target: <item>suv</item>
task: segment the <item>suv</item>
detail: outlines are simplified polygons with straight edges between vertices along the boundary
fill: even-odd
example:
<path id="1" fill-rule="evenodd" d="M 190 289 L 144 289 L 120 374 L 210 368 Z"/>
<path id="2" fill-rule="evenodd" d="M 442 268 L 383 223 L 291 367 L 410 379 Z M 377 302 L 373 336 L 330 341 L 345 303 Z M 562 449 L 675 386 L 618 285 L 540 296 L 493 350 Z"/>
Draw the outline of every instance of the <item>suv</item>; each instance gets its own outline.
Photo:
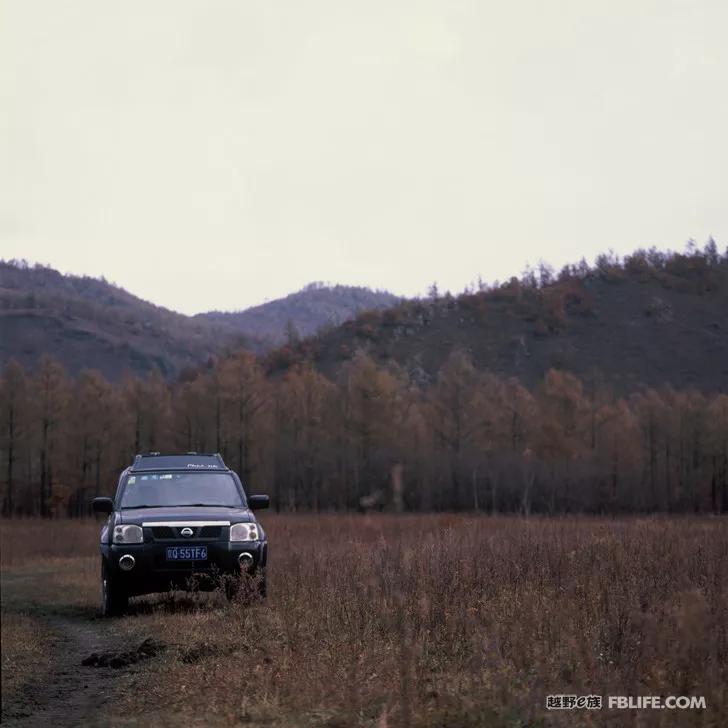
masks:
<path id="1" fill-rule="evenodd" d="M 242 572 L 254 577 L 260 596 L 266 596 L 267 537 L 251 511 L 269 507 L 269 497 L 265 495 L 247 496 L 238 475 L 228 468 L 219 454 L 162 455 L 155 452 L 135 457 L 133 464 L 122 472 L 114 499 L 103 497 L 93 499 L 93 510 L 109 516 L 101 531 L 101 565 L 102 611 L 105 617 L 125 611 L 130 596 L 163 591 L 171 588 L 188 589 L 195 587 L 208 590 L 223 582 L 229 597 L 236 592 Z"/>

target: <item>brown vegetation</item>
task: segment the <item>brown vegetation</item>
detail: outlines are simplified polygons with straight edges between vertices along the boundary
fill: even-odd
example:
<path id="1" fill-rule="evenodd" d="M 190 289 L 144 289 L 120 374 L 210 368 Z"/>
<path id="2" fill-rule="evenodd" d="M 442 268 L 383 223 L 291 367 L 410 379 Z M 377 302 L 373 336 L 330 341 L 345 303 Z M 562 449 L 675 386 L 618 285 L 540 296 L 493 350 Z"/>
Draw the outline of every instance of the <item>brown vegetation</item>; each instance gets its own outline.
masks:
<path id="1" fill-rule="evenodd" d="M 308 366 L 293 368 L 283 377 L 266 377 L 259 362 L 246 352 L 228 357 L 187 381 L 169 385 L 157 374 L 110 384 L 98 372 L 88 371 L 71 381 L 59 363 L 46 357 L 33 375 L 12 362 L 0 378 L 0 480 L 5 514 L 78 515 L 88 513 L 91 497 L 114 493 L 117 476 L 138 451 L 218 451 L 252 489 L 270 493 L 276 510 L 352 510 L 363 505 L 412 510 L 463 510 L 528 513 L 657 511 L 718 512 L 728 511 L 728 394 L 706 395 L 695 390 L 650 389 L 623 399 L 597 383 L 584 383 L 572 375 L 552 369 L 538 386 L 529 391 L 517 380 L 478 371 L 464 352 L 454 352 L 443 365 L 433 386 L 420 388 L 395 367 L 380 365 L 360 350 L 343 365 L 335 382 Z M 392 472 L 401 472 L 401 498 L 392 491 Z"/>
<path id="2" fill-rule="evenodd" d="M 51 669 L 51 646 L 53 637 L 52 632 L 48 629 L 43 620 L 26 615 L 3 611 L 1 632 L 2 650 L 0 674 L 1 678 L 1 693 L 3 701 L 16 696 L 24 686 L 46 676 Z"/>
<path id="3" fill-rule="evenodd" d="M 205 717 L 206 725 L 343 726 L 399 726 L 602 725 L 725 725 L 728 720 L 725 686 L 728 682 L 728 529 L 723 518 L 596 519 L 441 516 L 272 516 L 263 519 L 272 545 L 269 600 L 264 604 L 227 604 L 224 599 L 144 598 L 132 601 L 131 615 L 113 623 L 132 646 L 151 636 L 168 647 L 113 682 L 121 692 L 113 714 L 165 726 Z M 546 712 L 546 695 L 554 693 L 616 695 L 705 695 L 706 711 L 647 711 Z M 87 545 L 82 546 L 77 560 L 57 562 L 53 591 L 27 596 L 51 606 L 54 600 L 95 603 L 98 575 L 86 569 Z M 30 537 L 53 555 L 59 540 L 87 544 L 98 526 L 92 522 L 57 521 L 51 538 Z M 24 521 L 2 522 L 4 538 L 28 545 Z M 30 573 L 43 562 L 4 566 L 2 574 Z"/>
<path id="4" fill-rule="evenodd" d="M 263 360 L 246 351 L 226 355 L 169 382 L 158 371 L 112 383 L 91 368 L 72 379 L 59 361 L 45 355 L 31 372 L 11 360 L 0 377 L 0 484 L 5 514 L 79 515 L 87 513 L 90 497 L 113 492 L 118 474 L 138 451 L 219 451 L 250 487 L 271 494 L 276 509 L 295 511 L 368 507 L 527 513 L 656 511 L 721 512 L 728 510 L 728 260 L 711 241 L 705 249 L 670 255 L 641 250 L 622 261 L 602 255 L 595 266 L 566 267 L 557 277 L 545 266 L 507 284 L 454 297 L 433 292 L 429 300 L 405 302 L 384 312 L 370 311 L 326 334 L 282 347 Z M 401 472 L 401 498 L 392 492 L 392 472 Z M 640 381 L 660 382 L 650 388 L 637 385 Z M 690 363 L 686 377 L 677 370 Z M 676 379 L 686 386 L 669 386 Z"/>

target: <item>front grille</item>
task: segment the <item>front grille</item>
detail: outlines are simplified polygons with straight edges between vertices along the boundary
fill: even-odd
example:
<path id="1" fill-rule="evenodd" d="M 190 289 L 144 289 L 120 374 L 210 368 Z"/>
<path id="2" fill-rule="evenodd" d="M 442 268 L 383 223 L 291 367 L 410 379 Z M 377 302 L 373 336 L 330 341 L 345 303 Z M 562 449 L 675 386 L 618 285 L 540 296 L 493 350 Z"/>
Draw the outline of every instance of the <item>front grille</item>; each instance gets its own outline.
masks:
<path id="1" fill-rule="evenodd" d="M 171 527 L 163 526 L 153 527 L 151 528 L 154 539 L 172 539 L 177 538 L 177 535 Z"/>
<path id="2" fill-rule="evenodd" d="M 201 527 L 191 527 L 193 532 L 192 536 L 182 536 L 180 532 L 182 527 L 160 526 L 152 526 L 151 530 L 154 540 L 175 541 L 193 541 L 197 539 L 218 540 L 222 534 L 223 526 L 212 526 L 209 525 Z"/>

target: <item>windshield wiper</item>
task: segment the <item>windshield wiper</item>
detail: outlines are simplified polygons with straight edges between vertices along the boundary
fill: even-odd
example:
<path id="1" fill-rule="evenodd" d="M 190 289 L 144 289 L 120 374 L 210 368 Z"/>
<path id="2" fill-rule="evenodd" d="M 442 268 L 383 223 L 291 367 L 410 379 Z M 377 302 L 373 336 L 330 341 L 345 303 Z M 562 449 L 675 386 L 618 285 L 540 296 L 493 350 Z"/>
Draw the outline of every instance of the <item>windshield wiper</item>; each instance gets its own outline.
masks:
<path id="1" fill-rule="evenodd" d="M 240 507 L 235 505 L 220 504 L 198 503 L 194 503 L 190 504 L 184 504 L 172 507 L 208 507 L 229 508 L 235 508 Z"/>
<path id="2" fill-rule="evenodd" d="M 154 505 L 146 505 L 122 506 L 122 510 L 133 509 L 162 508 L 198 507 L 234 508 L 242 507 L 239 505 L 216 504 L 202 503 L 187 503 L 185 504 L 176 504 Z"/>

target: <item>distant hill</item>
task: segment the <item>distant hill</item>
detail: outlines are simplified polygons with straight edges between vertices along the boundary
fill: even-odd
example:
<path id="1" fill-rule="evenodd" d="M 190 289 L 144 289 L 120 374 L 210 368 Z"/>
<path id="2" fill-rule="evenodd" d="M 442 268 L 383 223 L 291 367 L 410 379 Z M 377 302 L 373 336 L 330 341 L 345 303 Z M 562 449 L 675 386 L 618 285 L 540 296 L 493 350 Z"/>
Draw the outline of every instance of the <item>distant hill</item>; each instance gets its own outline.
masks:
<path id="1" fill-rule="evenodd" d="M 165 376 L 173 376 L 184 368 L 198 366 L 217 353 L 223 345 L 233 345 L 230 333 L 142 300 L 105 281 L 87 277 L 65 276 L 50 268 L 38 266 L 29 267 L 0 262 L 0 365 L 12 357 L 31 369 L 42 353 L 52 354 L 74 374 L 85 367 L 97 369 L 110 379 L 119 379 L 125 371 L 142 375 L 155 366 Z M 237 343 L 250 346 L 254 343 L 241 339 Z"/>
<path id="2" fill-rule="evenodd" d="M 312 283 L 297 292 L 276 300 L 238 312 L 210 312 L 197 315 L 196 319 L 211 321 L 273 344 L 280 344 L 293 338 L 313 335 L 324 326 L 335 326 L 353 318 L 362 311 L 386 309 L 396 304 L 402 299 L 386 291 L 375 291 L 368 288 L 338 285 L 328 286 L 318 283 Z"/>
<path id="3" fill-rule="evenodd" d="M 398 300 L 393 295 L 360 288 L 311 286 L 280 301 L 273 301 L 240 313 L 226 314 L 217 312 L 190 317 L 147 302 L 102 279 L 64 275 L 49 267 L 0 261 L 0 368 L 12 357 L 31 369 L 43 353 L 49 353 L 63 363 L 70 373 L 75 374 L 84 368 L 98 368 L 108 379 L 117 380 L 127 371 L 139 375 L 156 368 L 167 378 L 178 376 L 183 370 L 203 365 L 211 358 L 242 347 L 259 354 L 284 339 L 286 327 L 308 334 L 328 324 L 344 321 L 367 307 L 379 307 Z"/>
<path id="4" fill-rule="evenodd" d="M 337 328 L 292 347 L 282 347 L 268 355 L 268 371 L 281 372 L 302 359 L 311 359 L 322 372 L 332 377 L 357 349 L 364 349 L 379 362 L 395 362 L 420 384 L 431 382 L 452 349 L 467 351 L 478 368 L 521 379 L 528 386 L 538 383 L 550 368 L 569 370 L 585 380 L 607 383 L 617 392 L 628 393 L 646 384 L 728 391 L 728 254 L 719 256 L 712 241 L 707 251 L 668 255 L 653 251 L 640 251 L 620 262 L 603 255 L 593 269 L 584 264 L 565 268 L 557 278 L 549 273 L 538 283 L 533 275 L 485 290 L 454 296 L 407 301 L 383 312 L 367 312 Z"/>
<path id="5" fill-rule="evenodd" d="M 0 367 L 12 356 L 31 369 L 43 352 L 53 354 L 73 374 L 85 367 L 97 368 L 111 379 L 119 379 L 125 371 L 142 375 L 155 366 L 169 379 L 240 347 L 263 355 L 268 371 L 276 375 L 307 359 L 332 378 L 359 348 L 368 351 L 380 364 L 396 364 L 421 385 L 433 381 L 450 352 L 458 348 L 468 353 L 478 368 L 521 379 L 528 386 L 536 385 L 550 368 L 569 370 L 588 382 L 601 382 L 625 394 L 645 385 L 728 391 L 728 253 L 720 255 L 712 242 L 704 251 L 691 250 L 682 255 L 640 250 L 622 261 L 602 255 L 595 266 L 567 266 L 558 276 L 546 270 L 489 287 L 455 296 L 435 294 L 427 299 L 401 300 L 388 293 L 359 288 L 314 284 L 284 298 L 236 313 L 211 312 L 190 317 L 150 304 L 103 280 L 62 275 L 53 269 L 0 262 Z"/>

